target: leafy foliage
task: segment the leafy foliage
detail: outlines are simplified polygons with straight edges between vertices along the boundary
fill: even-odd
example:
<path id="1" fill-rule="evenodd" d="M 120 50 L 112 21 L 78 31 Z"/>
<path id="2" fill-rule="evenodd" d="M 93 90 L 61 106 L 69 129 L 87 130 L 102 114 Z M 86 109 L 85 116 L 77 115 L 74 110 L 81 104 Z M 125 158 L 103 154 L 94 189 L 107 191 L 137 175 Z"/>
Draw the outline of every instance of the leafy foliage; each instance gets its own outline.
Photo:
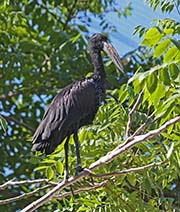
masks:
<path id="1" fill-rule="evenodd" d="M 64 165 L 64 155 L 63 144 L 59 145 L 54 153 L 48 156 L 34 154 L 30 152 L 32 135 L 43 115 L 46 107 L 58 91 L 66 85 L 91 73 L 93 69 L 87 50 L 88 25 L 92 23 L 87 13 L 101 18 L 101 27 L 105 30 L 114 30 L 103 16 L 109 9 L 118 13 L 116 2 L 111 0 L 101 1 L 78 1 L 74 0 L 60 1 L 28 1 L 24 0 L 10 1 L 4 0 L 0 5 L 0 57 L 0 112 L 1 134 L 0 151 L 1 155 L 0 180 L 3 183 L 15 177 L 18 180 L 36 179 L 45 177 L 56 182 L 63 178 Z M 143 40 L 140 47 L 132 52 L 128 53 L 130 60 L 125 69 L 130 79 L 122 79 L 110 62 L 106 61 L 106 67 L 108 79 L 108 89 L 105 102 L 100 108 L 93 125 L 82 128 L 79 134 L 83 166 L 86 167 L 124 141 L 126 127 L 128 119 L 128 114 L 140 92 L 144 89 L 144 94 L 135 114 L 135 120 L 131 128 L 132 135 L 142 123 L 148 123 L 142 132 L 145 133 L 157 128 L 168 120 L 180 114 L 180 73 L 180 47 L 178 36 L 180 29 L 180 24 L 175 20 L 166 19 L 158 20 L 150 30 L 138 25 L 135 30 Z M 168 160 L 163 166 L 149 169 L 134 173 L 111 178 L 105 188 L 101 188 L 92 192 L 81 193 L 74 198 L 69 197 L 59 201 L 55 200 L 40 208 L 39 211 L 51 211 L 59 209 L 59 211 L 165 211 L 178 210 L 179 206 L 178 193 L 180 189 L 179 181 L 180 155 L 180 126 L 177 124 L 170 127 L 157 138 L 138 145 L 107 165 L 96 170 L 97 173 L 107 173 L 146 165 L 153 162 Z M 34 196 L 12 204 L 0 206 L 0 210 L 13 211 L 20 209 L 48 191 L 48 188 Z M 1 200 L 37 189 L 33 186 L 10 187 L 0 194 Z M 163 12 L 172 12 L 177 5 L 171 1 L 152 1 L 147 1 L 155 11 L 159 6 Z M 72 138 L 70 144 L 70 174 L 74 175 L 76 162 L 74 157 L 75 151 Z M 128 5 L 124 10 L 124 15 L 129 15 L 132 7 Z M 88 184 L 88 180 L 80 185 Z M 78 183 L 73 189 L 79 188 Z"/>
<path id="2" fill-rule="evenodd" d="M 175 6 L 178 7 L 179 7 L 179 3 L 180 5 L 179 1 L 173 1 L 169 0 L 171 1 L 167 0 L 169 1 L 165 0 L 146 0 L 146 2 L 148 2 L 150 6 L 151 7 L 152 7 L 154 11 L 158 9 L 159 6 L 162 11 L 162 12 L 166 13 L 164 12 L 168 13 L 172 12 Z"/>

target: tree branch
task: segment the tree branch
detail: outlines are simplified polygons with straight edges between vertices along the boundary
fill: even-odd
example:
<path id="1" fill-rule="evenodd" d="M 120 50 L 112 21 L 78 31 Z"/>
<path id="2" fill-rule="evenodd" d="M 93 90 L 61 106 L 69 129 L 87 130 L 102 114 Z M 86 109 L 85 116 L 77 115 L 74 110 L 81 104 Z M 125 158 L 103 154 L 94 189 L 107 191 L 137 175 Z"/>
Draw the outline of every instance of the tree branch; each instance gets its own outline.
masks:
<path id="1" fill-rule="evenodd" d="M 70 21 L 73 14 L 73 11 L 75 9 L 75 7 L 78 1 L 78 0 L 74 0 L 74 2 L 70 8 L 70 9 L 68 9 L 68 15 L 63 27 L 63 30 L 65 30 L 68 24 L 68 23 Z M 68 7 L 67 8 L 68 8 Z"/>
<path id="2" fill-rule="evenodd" d="M 18 201 L 25 198 L 33 196 L 40 191 L 50 187 L 51 186 L 58 185 L 58 183 L 50 182 L 49 181 L 48 179 L 39 179 L 37 180 L 30 180 L 18 182 L 14 182 L 11 180 L 4 184 L 0 186 L 0 189 L 4 189 L 8 186 L 21 185 L 28 184 L 45 183 L 51 183 L 48 185 L 44 186 L 41 188 L 35 189 L 35 190 L 18 196 L 11 198 L 3 200 L 0 200 L 0 205 L 8 204 L 13 202 Z M 89 175 L 94 178 L 105 178 L 109 177 L 122 175 L 131 173 L 144 170 L 156 166 L 154 167 L 160 166 L 168 161 L 166 160 L 167 161 L 156 162 L 158 163 L 153 163 L 140 167 L 133 168 L 117 172 L 108 173 L 104 174 L 96 174 L 90 173 Z M 73 191 L 73 192 L 75 195 L 83 192 L 87 192 L 95 190 L 101 187 L 103 187 L 108 183 L 108 179 L 104 181 L 99 183 L 94 183 L 91 187 L 87 188 L 84 188 Z M 72 192 L 65 192 L 65 193 L 58 195 L 57 195 L 52 198 L 56 199 L 60 199 L 59 200 L 68 196 L 72 195 Z"/>
<path id="3" fill-rule="evenodd" d="M 8 204 L 13 202 L 18 201 L 25 198 L 33 196 L 37 193 L 39 193 L 39 191 L 41 191 L 45 189 L 50 187 L 52 185 L 46 185 L 40 188 L 38 188 L 33 191 L 26 193 L 23 194 L 18 196 L 3 200 L 0 200 L 0 205 Z"/>
<path id="4" fill-rule="evenodd" d="M 108 182 L 108 180 L 106 180 L 104 181 L 99 183 L 95 183 L 91 186 L 93 187 L 79 189 L 74 191 L 73 192 L 75 195 L 80 193 L 92 191 L 105 186 Z M 72 195 L 72 192 L 64 192 L 66 193 L 60 194 L 62 195 L 57 195 L 53 198 L 58 199 L 59 199 L 59 200 L 68 196 Z"/>
<path id="5" fill-rule="evenodd" d="M 133 173 L 139 171 L 145 170 L 150 168 L 153 167 L 161 166 L 161 165 L 166 163 L 168 161 L 166 160 L 164 161 L 158 162 L 154 163 L 156 162 L 140 167 L 132 168 L 120 171 L 110 173 L 100 174 L 90 174 L 91 177 L 98 178 L 105 178 L 113 176 L 117 176 L 126 174 Z"/>
<path id="6" fill-rule="evenodd" d="M 178 116 L 168 121 L 160 127 L 157 129 L 151 131 L 143 135 L 142 135 L 131 137 L 130 141 L 123 146 L 119 145 L 118 148 L 116 148 L 110 152 L 106 155 L 102 157 L 98 160 L 90 165 L 88 168 L 83 171 L 77 176 L 70 177 L 68 180 L 64 181 L 61 182 L 46 194 L 40 198 L 30 204 L 21 211 L 22 212 L 31 212 L 43 205 L 45 203 L 51 200 L 64 188 L 87 176 L 92 174 L 87 170 L 92 170 L 102 165 L 110 163 L 113 160 L 121 154 L 123 153 L 137 144 L 147 140 L 148 139 L 153 138 L 158 135 L 163 131 L 164 131 L 170 126 L 180 121 L 180 116 Z"/>
<path id="7" fill-rule="evenodd" d="M 64 188 L 70 185 L 83 178 L 84 178 L 84 177 L 89 175 L 89 171 L 88 173 L 85 169 L 84 171 L 82 171 L 79 175 L 70 177 L 70 178 L 65 181 L 60 182 L 60 183 L 46 194 L 37 200 L 33 202 L 23 209 L 21 212 L 31 212 L 43 205 L 45 203 L 53 199 L 56 194 L 58 193 Z"/>
<path id="8" fill-rule="evenodd" d="M 50 185 L 53 185 L 54 186 L 58 184 L 58 183 L 50 181 L 47 179 L 43 179 L 29 180 L 19 181 L 21 182 L 17 181 L 13 181 L 15 180 L 15 178 L 11 180 L 10 180 L 7 182 L 1 185 L 0 186 L 0 190 L 3 190 L 9 186 L 19 186 L 28 184 L 32 185 L 32 184 L 47 183 Z"/>
<path id="9" fill-rule="evenodd" d="M 137 144 L 147 140 L 151 138 L 153 138 L 160 134 L 161 132 L 166 130 L 168 127 L 178 122 L 180 122 L 180 116 L 178 116 L 168 121 L 160 127 L 157 129 L 151 131 L 143 135 L 136 136 L 127 138 L 126 142 L 125 140 L 125 145 L 120 145 L 106 155 L 102 157 L 98 160 L 90 165 L 89 168 L 91 170 L 96 168 L 100 166 L 101 165 L 110 163 L 113 160 L 121 154 L 125 152 L 126 150 L 131 148 Z"/>

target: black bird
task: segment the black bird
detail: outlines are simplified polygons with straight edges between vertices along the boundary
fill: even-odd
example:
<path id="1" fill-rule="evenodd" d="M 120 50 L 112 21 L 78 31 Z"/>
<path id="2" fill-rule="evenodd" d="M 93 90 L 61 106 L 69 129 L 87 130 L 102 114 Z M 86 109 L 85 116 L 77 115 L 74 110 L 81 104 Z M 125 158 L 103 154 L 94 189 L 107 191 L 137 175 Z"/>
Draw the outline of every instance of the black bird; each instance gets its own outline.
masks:
<path id="1" fill-rule="evenodd" d="M 66 140 L 64 145 L 65 155 L 65 165 L 64 180 L 68 179 L 68 142 L 71 135 L 73 134 L 76 150 L 77 162 L 76 173 L 82 171 L 82 168 L 80 156 L 78 134 L 78 129 L 85 125 L 92 124 L 93 120 L 102 101 L 104 97 L 105 93 L 105 88 L 106 74 L 104 68 L 103 61 L 101 55 L 101 51 L 105 51 L 112 59 L 115 64 L 120 71 L 124 73 L 122 64 L 119 56 L 114 47 L 110 44 L 105 36 L 101 34 L 94 34 L 89 41 L 89 49 L 91 58 L 94 65 L 94 73 L 88 78 L 83 79 L 75 82 L 65 87 L 61 92 L 57 94 L 45 113 L 42 120 L 35 133 L 33 137 L 32 145 L 33 144 L 32 150 L 36 150 L 38 151 L 45 152 L 45 154 L 51 154 L 59 144 L 61 144 L 66 137 Z"/>

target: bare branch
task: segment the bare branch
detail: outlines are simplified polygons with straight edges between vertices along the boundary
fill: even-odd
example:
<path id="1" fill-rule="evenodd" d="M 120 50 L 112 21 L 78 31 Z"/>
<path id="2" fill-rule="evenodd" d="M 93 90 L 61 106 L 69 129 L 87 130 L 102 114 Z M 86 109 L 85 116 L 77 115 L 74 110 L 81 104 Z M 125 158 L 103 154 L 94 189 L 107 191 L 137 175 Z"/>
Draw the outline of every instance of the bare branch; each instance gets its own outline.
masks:
<path id="1" fill-rule="evenodd" d="M 0 186 L 0 190 L 3 190 L 9 186 L 15 179 L 14 177 L 13 179 L 12 179 L 5 183 L 1 185 Z"/>
<path id="2" fill-rule="evenodd" d="M 41 191 L 51 186 L 49 185 L 47 185 L 40 188 L 38 188 L 33 191 L 26 193 L 23 194 L 18 196 L 3 200 L 0 200 L 0 205 L 3 205 L 8 204 L 12 202 L 18 201 L 28 197 L 30 197 L 36 194 L 37 192 L 38 194 L 40 190 Z"/>
<path id="3" fill-rule="evenodd" d="M 136 110 L 142 98 L 144 90 L 142 90 L 139 95 L 132 108 L 129 113 L 128 118 L 128 120 L 126 130 L 126 139 L 130 134 L 130 132 L 132 124 L 133 123 Z"/>
<path id="4" fill-rule="evenodd" d="M 131 173 L 144 170 L 149 168 L 154 167 L 160 166 L 168 161 L 160 161 L 162 162 L 153 163 L 140 167 L 133 168 L 117 172 L 108 173 L 104 174 L 96 174 L 90 173 L 91 178 L 92 177 L 99 178 L 105 178 L 109 177 L 122 175 Z M 31 192 L 26 193 L 15 197 L 3 200 L 0 200 L 0 205 L 8 204 L 25 198 L 30 197 L 42 190 L 46 189 L 46 188 L 50 187 L 50 185 L 46 185 L 46 186 L 37 189 Z M 73 192 L 75 195 L 83 192 L 87 192 L 95 190 L 101 187 L 104 187 L 108 182 L 108 180 L 106 180 L 100 183 L 95 183 L 91 186 L 93 187 L 79 189 L 74 191 Z M 11 185 L 24 185 L 25 183 L 32 184 L 37 183 L 48 182 L 48 180 L 46 179 L 42 179 L 38 180 L 30 181 L 25 181 L 9 183 Z M 55 196 L 54 199 L 59 199 L 59 200 L 68 196 L 72 195 L 72 192 L 65 192 L 64 194 L 58 195 Z M 57 185 L 57 183 L 54 184 Z M 8 182 L 10 182 L 9 180 Z"/>
<path id="5" fill-rule="evenodd" d="M 121 170 L 123 171 L 109 173 L 101 174 L 90 174 L 91 177 L 100 178 L 105 178 L 113 176 L 117 176 L 126 174 L 133 173 L 139 171 L 140 171 L 153 167 L 161 166 L 161 165 L 166 163 L 168 161 L 166 160 L 164 161 L 158 162 L 154 163 L 156 162 L 140 167 L 132 168 L 125 170 Z"/>
<path id="6" fill-rule="evenodd" d="M 129 149 L 136 145 L 137 144 L 147 140 L 154 137 L 158 135 L 163 131 L 164 131 L 170 126 L 180 121 L 180 116 L 178 116 L 168 121 L 160 127 L 157 129 L 151 131 L 143 135 L 136 136 L 127 138 L 127 140 L 125 141 L 125 145 L 122 144 L 117 147 L 106 155 L 102 157 L 98 160 L 90 165 L 88 169 L 92 170 L 100 166 L 101 165 L 110 163 L 113 160 L 128 149 Z M 127 142 L 128 139 L 129 142 Z"/>
<path id="7" fill-rule="evenodd" d="M 60 192 L 63 188 L 67 187 L 72 184 L 81 179 L 84 178 L 84 177 L 89 175 L 89 171 L 88 173 L 85 169 L 84 171 L 82 171 L 79 175 L 70 177 L 70 178 L 65 181 L 60 182 L 60 183 L 46 194 L 37 200 L 33 202 L 23 209 L 21 212 L 31 212 L 43 205 L 45 203 L 53 199 L 56 194 Z"/>
<path id="8" fill-rule="evenodd" d="M 79 189 L 74 191 L 73 192 L 75 195 L 80 193 L 92 191 L 105 186 L 108 182 L 108 180 L 106 180 L 100 183 L 96 183 L 91 186 L 93 187 Z M 72 195 L 72 192 L 64 192 L 66 193 L 64 193 L 60 195 L 58 195 L 53 198 L 58 199 L 59 199 L 59 200 L 68 196 Z"/>
<path id="9" fill-rule="evenodd" d="M 47 183 L 50 185 L 53 185 L 54 186 L 58 184 L 58 183 L 50 181 L 47 179 L 43 179 L 29 180 L 19 181 L 21 182 L 13 181 L 16 179 L 11 179 L 13 180 L 10 180 L 7 182 L 1 185 L 0 186 L 0 190 L 3 190 L 9 186 L 19 186 L 27 184 L 33 185 L 32 184 Z"/>
<path id="10" fill-rule="evenodd" d="M 131 137 L 130 141 L 124 145 L 125 146 L 120 145 L 114 150 L 110 152 L 106 155 L 102 157 L 98 160 L 90 165 L 88 169 L 91 171 L 92 170 L 102 165 L 110 163 L 113 160 L 121 154 L 125 152 L 126 150 L 131 148 L 137 144 L 151 138 L 153 138 L 158 135 L 163 131 L 164 131 L 170 126 L 180 121 L 180 116 L 178 116 L 168 121 L 167 122 L 157 129 L 151 131 L 143 135 L 142 135 Z M 72 177 L 65 181 L 63 181 L 56 186 L 46 194 L 37 200 L 33 202 L 23 209 L 21 212 L 31 212 L 43 205 L 45 203 L 51 200 L 64 188 L 78 181 L 88 175 L 92 174 L 86 170 L 82 172 L 77 176 Z M 129 139 L 128 137 L 127 140 Z"/>

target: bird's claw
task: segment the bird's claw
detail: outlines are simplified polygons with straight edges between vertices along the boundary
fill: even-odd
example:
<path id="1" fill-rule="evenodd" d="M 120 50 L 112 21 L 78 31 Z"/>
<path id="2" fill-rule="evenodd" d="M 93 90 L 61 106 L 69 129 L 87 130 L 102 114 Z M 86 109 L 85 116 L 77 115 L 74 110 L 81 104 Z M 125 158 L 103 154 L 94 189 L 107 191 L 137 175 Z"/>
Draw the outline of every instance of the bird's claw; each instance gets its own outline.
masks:
<path id="1" fill-rule="evenodd" d="M 82 171 L 87 175 L 91 176 L 92 175 L 92 171 L 90 169 L 86 168 L 82 168 L 81 164 L 80 166 L 79 164 L 76 168 L 76 175 L 79 175 Z"/>
<path id="2" fill-rule="evenodd" d="M 78 164 L 76 168 L 76 175 L 78 175 L 85 169 L 83 169 L 81 164 Z"/>

